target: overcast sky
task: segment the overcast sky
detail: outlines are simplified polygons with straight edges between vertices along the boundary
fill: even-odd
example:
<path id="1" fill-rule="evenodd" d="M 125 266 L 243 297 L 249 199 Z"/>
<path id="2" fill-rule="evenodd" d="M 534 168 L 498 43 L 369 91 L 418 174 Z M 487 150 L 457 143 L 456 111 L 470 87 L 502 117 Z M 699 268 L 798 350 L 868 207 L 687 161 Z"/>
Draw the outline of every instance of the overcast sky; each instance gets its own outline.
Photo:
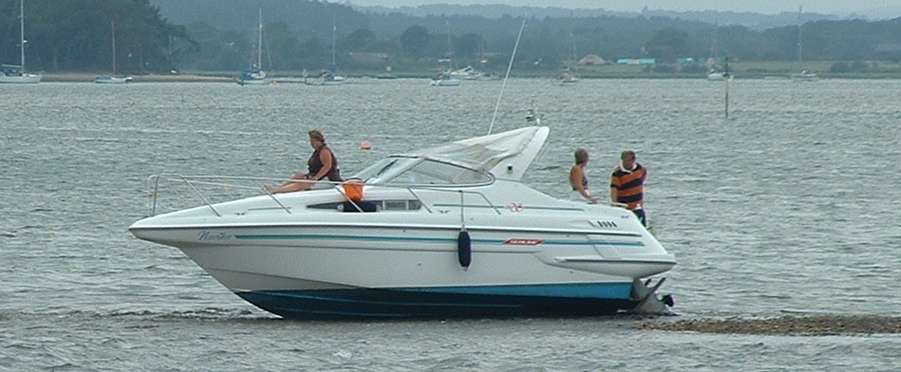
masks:
<path id="1" fill-rule="evenodd" d="M 901 7 L 901 0 L 349 0 L 352 4 L 361 5 L 405 6 L 442 3 L 465 4 L 498 4 L 540 6 L 576 7 L 585 8 L 603 8 L 613 10 L 638 11 L 646 5 L 653 9 L 676 10 L 702 10 L 706 9 L 740 11 L 749 11 L 767 13 L 777 13 L 783 11 L 796 11 L 799 5 L 803 5 L 806 11 L 822 13 L 848 13 L 858 11 L 867 11 L 880 8 L 891 7 Z"/>

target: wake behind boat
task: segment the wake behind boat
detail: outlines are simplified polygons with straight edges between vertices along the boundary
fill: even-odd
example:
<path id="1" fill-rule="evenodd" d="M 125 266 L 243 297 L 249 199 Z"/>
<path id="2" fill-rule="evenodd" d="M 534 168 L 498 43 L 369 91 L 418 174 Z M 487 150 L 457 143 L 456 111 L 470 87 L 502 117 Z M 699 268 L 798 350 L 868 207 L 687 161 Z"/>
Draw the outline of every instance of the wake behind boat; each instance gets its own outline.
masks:
<path id="1" fill-rule="evenodd" d="M 128 230 L 141 239 L 178 248 L 236 295 L 269 312 L 293 319 L 334 319 L 609 314 L 633 309 L 650 301 L 659 302 L 653 291 L 641 280 L 672 269 L 676 261 L 642 225 L 630 211 L 616 207 L 555 199 L 520 182 L 524 173 L 542 149 L 549 134 L 549 128 L 534 126 L 392 156 L 373 164 L 355 176 L 364 182 L 358 190 L 336 184 L 313 191 L 263 195 L 157 215 L 155 196 L 150 217 L 134 223 Z M 173 177 L 194 187 L 204 178 Z M 167 177 L 153 176 L 153 195 L 157 194 L 156 184 Z"/>

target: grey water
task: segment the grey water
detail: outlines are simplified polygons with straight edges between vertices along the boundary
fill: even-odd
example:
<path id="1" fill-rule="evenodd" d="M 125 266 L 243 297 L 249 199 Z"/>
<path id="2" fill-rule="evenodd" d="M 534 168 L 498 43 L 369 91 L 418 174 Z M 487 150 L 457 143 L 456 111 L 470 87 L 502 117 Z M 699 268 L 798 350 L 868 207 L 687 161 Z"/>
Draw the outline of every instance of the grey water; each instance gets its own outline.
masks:
<path id="1" fill-rule="evenodd" d="M 135 239 L 125 229 L 147 213 L 146 176 L 158 173 L 286 177 L 302 168 L 309 153 L 306 130 L 322 128 L 346 175 L 385 155 L 486 133 L 500 82 L 467 82 L 458 88 L 433 88 L 421 80 L 359 80 L 344 86 L 316 87 L 288 84 L 260 87 L 195 83 L 109 85 L 48 83 L 0 87 L 0 370 L 170 370 L 634 370 L 898 370 L 901 366 L 901 335 L 739 336 L 638 330 L 633 317 L 485 319 L 375 322 L 297 322 L 281 320 L 240 300 L 176 250 Z M 607 177 L 622 149 L 634 149 L 649 172 L 646 203 L 658 238 L 679 259 L 663 290 L 674 294 L 680 318 L 779 316 L 785 314 L 854 314 L 901 315 L 901 142 L 901 81 L 734 81 L 731 119 L 723 120 L 723 84 L 697 80 L 584 80 L 573 86 L 560 86 L 550 80 L 510 80 L 495 131 L 520 127 L 531 101 L 552 131 L 545 154 L 532 166 L 525 182 L 552 195 L 567 196 L 566 176 L 577 146 L 591 151 L 590 186 L 596 193 L 606 193 Z M 160 197 L 171 208 L 201 204 L 189 189 Z M 371 152 L 357 149 L 363 139 L 374 144 Z"/>

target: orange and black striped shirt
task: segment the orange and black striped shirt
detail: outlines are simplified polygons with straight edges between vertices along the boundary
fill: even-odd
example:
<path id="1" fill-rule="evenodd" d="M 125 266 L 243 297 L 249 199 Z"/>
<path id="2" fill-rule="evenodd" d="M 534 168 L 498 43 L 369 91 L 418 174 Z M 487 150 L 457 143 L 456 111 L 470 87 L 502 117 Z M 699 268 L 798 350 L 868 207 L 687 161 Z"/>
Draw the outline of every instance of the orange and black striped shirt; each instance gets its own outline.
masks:
<path id="1" fill-rule="evenodd" d="M 617 202 L 627 204 L 629 209 L 636 209 L 640 208 L 643 196 L 643 185 L 647 175 L 645 168 L 636 163 L 635 169 L 630 172 L 625 171 L 618 167 L 613 172 L 611 178 L 611 188 L 617 189 Z"/>

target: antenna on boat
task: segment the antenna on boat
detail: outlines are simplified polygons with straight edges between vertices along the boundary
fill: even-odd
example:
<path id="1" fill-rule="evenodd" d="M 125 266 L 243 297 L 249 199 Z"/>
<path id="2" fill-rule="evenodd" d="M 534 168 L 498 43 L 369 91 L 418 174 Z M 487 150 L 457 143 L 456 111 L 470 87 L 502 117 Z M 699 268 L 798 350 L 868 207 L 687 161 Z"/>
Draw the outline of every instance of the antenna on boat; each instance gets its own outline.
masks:
<path id="1" fill-rule="evenodd" d="M 509 77 L 518 48 L 519 43 L 525 27 L 527 18 L 524 17 L 516 40 L 514 46 L 513 50 L 504 79 L 503 80 L 501 89 L 498 97 L 496 103 L 488 131 L 489 136 L 493 131 L 493 127 L 496 121 L 497 116 L 500 104 L 503 96 L 507 81 Z"/>

